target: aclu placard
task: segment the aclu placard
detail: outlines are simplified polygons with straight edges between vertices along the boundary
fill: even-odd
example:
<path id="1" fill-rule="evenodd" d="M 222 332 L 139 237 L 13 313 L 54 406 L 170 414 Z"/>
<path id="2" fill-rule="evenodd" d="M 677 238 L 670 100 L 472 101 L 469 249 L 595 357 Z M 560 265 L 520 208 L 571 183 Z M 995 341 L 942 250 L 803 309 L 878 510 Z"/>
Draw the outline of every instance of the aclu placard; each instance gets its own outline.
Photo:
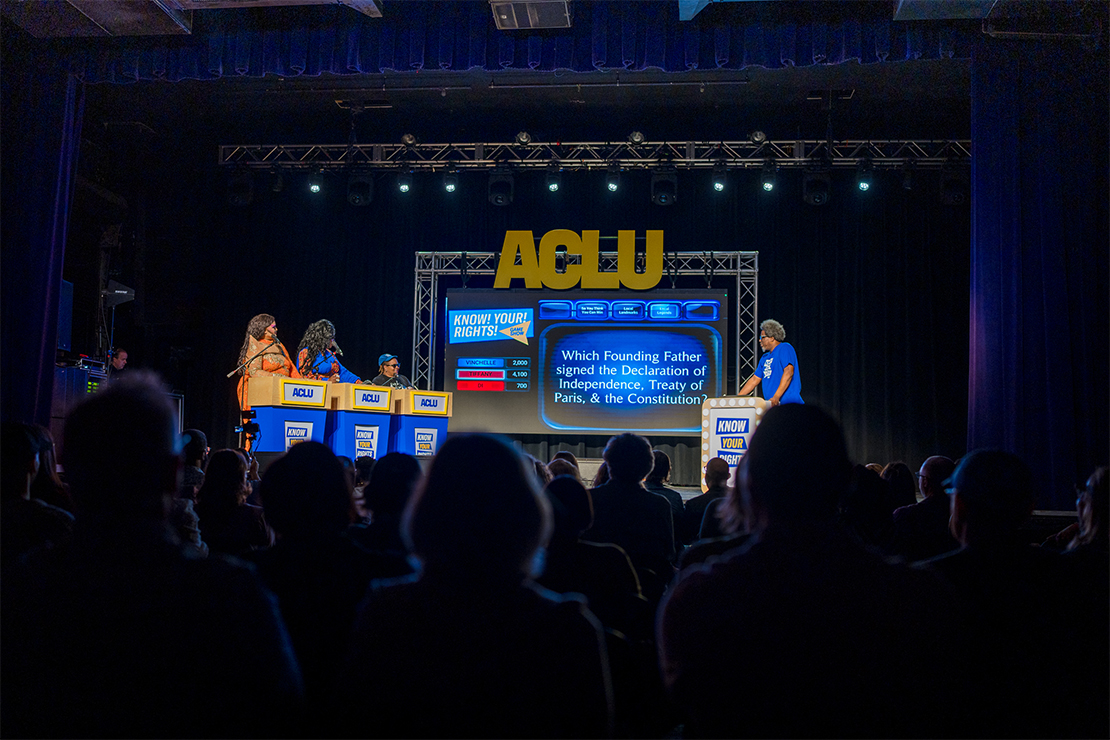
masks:
<path id="1" fill-rule="evenodd" d="M 391 399 L 390 387 L 369 387 L 354 385 L 352 389 L 352 409 L 367 411 L 377 411 L 388 413 L 390 409 Z"/>
<path id="2" fill-rule="evenodd" d="M 413 391 L 411 395 L 412 401 L 412 412 L 415 414 L 423 414 L 441 416 L 448 416 L 448 394 L 443 392 L 421 391 Z"/>
<path id="3" fill-rule="evenodd" d="M 326 395 L 327 383 L 322 381 L 300 380 L 283 380 L 282 385 L 282 405 L 304 406 L 324 408 L 326 404 Z"/>
<path id="4" fill-rule="evenodd" d="M 294 445 L 311 439 L 313 428 L 313 422 L 297 421 L 286 420 L 284 423 L 285 435 L 285 448 L 287 452 Z"/>
<path id="5" fill-rule="evenodd" d="M 378 455 L 379 425 L 356 425 L 354 426 L 355 458 L 367 456 L 377 459 Z"/>
<path id="6" fill-rule="evenodd" d="M 706 398 L 702 406 L 702 457 L 703 467 L 712 457 L 720 457 L 728 463 L 730 470 L 734 471 L 747 450 L 751 435 L 754 431 L 763 413 L 765 403 L 763 399 L 751 397 Z"/>

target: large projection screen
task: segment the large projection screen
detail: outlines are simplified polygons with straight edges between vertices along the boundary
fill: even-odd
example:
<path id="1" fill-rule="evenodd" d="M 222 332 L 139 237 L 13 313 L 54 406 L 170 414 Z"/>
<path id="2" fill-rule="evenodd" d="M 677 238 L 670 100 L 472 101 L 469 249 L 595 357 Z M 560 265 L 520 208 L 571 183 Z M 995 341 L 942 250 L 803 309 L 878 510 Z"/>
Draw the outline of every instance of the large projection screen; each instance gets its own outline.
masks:
<path id="1" fill-rule="evenodd" d="M 446 292 L 444 389 L 455 394 L 451 431 L 483 431 L 510 434 L 611 434 L 625 431 L 695 436 L 701 433 L 701 403 L 705 398 L 725 395 L 726 361 L 728 354 L 728 292 L 721 290 L 589 291 L 461 290 Z"/>

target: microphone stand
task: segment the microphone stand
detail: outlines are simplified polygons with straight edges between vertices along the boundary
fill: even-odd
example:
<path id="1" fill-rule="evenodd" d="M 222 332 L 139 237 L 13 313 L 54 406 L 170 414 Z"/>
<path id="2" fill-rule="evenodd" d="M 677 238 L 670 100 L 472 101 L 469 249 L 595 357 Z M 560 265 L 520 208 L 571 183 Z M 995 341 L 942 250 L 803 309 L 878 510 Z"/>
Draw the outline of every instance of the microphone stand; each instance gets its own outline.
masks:
<path id="1" fill-rule="evenodd" d="M 267 352 L 266 351 L 275 346 L 281 346 L 280 340 L 275 338 L 273 342 L 264 347 L 233 370 L 226 375 L 227 378 L 230 378 L 248 365 L 254 359 Z"/>

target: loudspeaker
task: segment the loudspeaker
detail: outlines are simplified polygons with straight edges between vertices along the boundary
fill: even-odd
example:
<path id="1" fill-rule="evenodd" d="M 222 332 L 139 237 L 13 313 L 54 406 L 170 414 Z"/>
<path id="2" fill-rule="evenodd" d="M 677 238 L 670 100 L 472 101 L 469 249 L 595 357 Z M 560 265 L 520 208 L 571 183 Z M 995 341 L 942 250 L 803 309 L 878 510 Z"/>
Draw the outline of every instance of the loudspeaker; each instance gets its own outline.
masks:
<path id="1" fill-rule="evenodd" d="M 826 204 L 829 200 L 831 188 L 831 178 L 829 172 L 806 172 L 803 176 L 803 199 L 807 204 L 818 206 Z"/>

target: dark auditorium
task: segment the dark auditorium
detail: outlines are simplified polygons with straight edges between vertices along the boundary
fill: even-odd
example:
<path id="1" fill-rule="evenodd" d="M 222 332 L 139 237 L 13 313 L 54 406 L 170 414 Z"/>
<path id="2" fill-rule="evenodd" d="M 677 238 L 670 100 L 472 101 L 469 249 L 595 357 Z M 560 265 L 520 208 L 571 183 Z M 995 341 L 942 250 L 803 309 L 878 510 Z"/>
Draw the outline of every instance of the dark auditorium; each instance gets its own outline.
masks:
<path id="1" fill-rule="evenodd" d="M 0 0 L 0 736 L 15 738 L 1092 738 L 1110 734 L 1110 1 L 1083 0 Z"/>

